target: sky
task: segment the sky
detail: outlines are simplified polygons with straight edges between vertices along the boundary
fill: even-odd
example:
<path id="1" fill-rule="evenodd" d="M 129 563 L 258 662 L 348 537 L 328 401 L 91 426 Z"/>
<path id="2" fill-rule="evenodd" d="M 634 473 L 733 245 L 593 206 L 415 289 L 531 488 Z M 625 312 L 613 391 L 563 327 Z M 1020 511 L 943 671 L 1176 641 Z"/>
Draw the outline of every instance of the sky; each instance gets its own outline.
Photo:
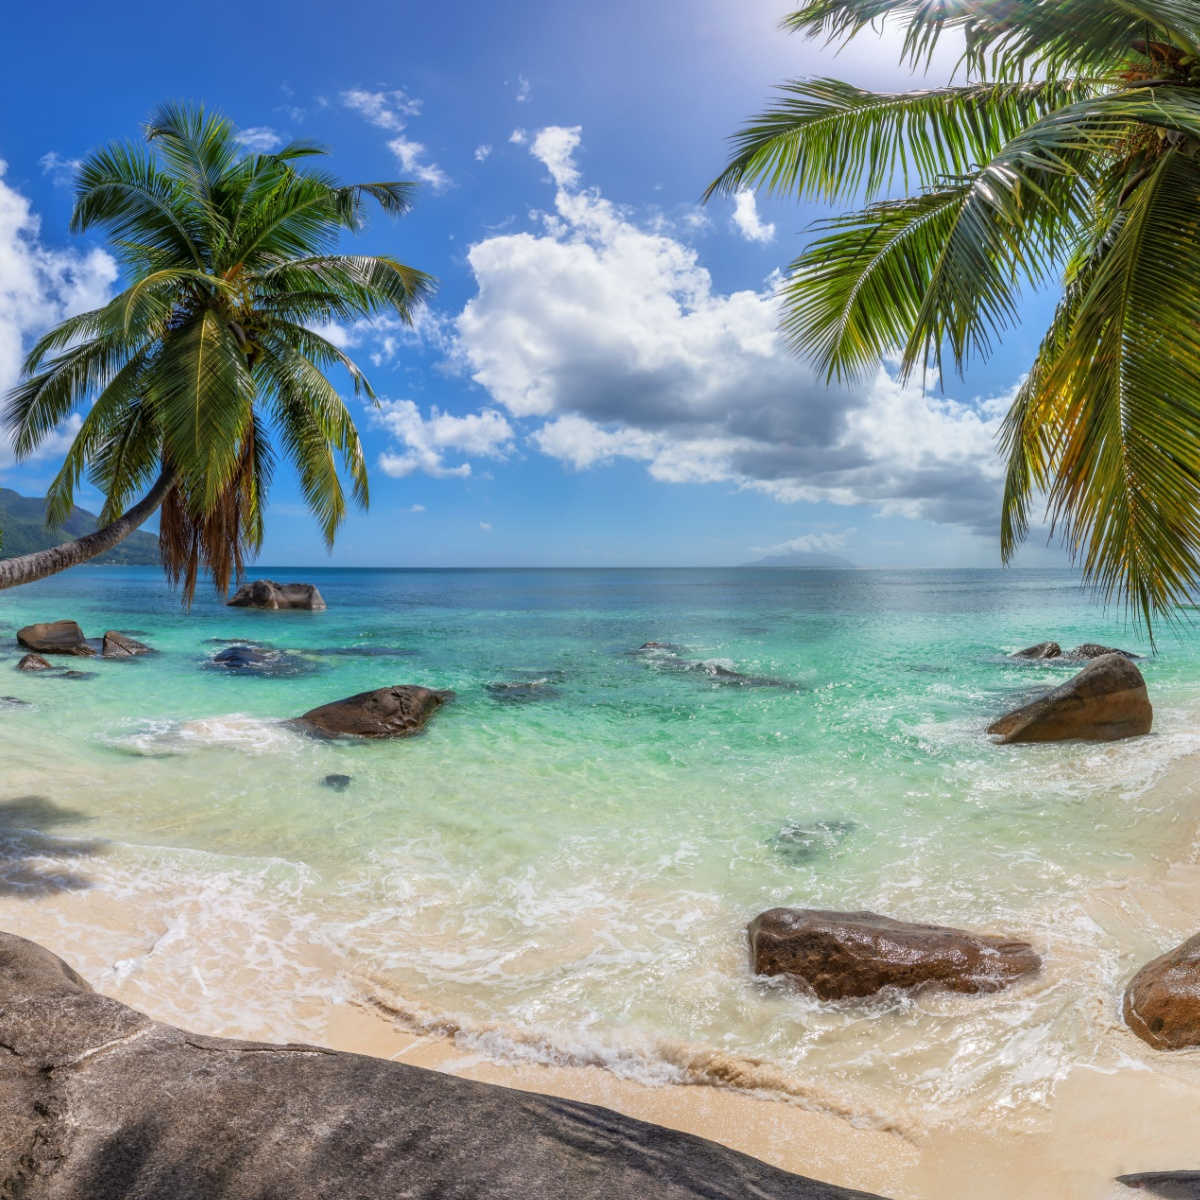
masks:
<path id="1" fill-rule="evenodd" d="M 74 163 L 105 141 L 134 137 L 163 100 L 199 101 L 230 116 L 250 150 L 304 137 L 329 147 L 327 165 L 345 180 L 408 179 L 420 184 L 414 212 L 398 220 L 373 214 L 353 248 L 393 255 L 438 277 L 438 292 L 410 330 L 389 319 L 323 329 L 366 370 L 381 404 L 351 399 L 371 467 L 371 510 L 350 515 L 330 557 L 288 471 L 278 471 L 261 561 L 290 565 L 417 566 L 733 565 L 796 549 L 838 554 L 860 566 L 997 566 L 1001 474 L 995 429 L 1034 353 L 1053 300 L 1036 295 L 993 359 L 940 386 L 901 382 L 889 366 L 850 387 L 832 387 L 781 344 L 774 287 L 824 209 L 775 196 L 699 199 L 726 161 L 728 138 L 786 78 L 830 74 L 879 89 L 922 85 L 897 65 L 895 30 L 834 53 L 778 29 L 789 0 L 445 0 L 438 5 L 357 0 L 336 7 L 307 0 L 108 7 L 68 0 L 55 9 L 52 32 L 42 10 L 26 4 L 6 13 L 6 67 L 0 82 L 0 392 L 17 381 L 22 347 L 64 315 L 103 303 L 121 284 L 104 242 L 68 233 Z M 58 468 L 78 415 L 21 464 L 0 441 L 0 485 L 40 495 Z M 1059 565 L 1063 557 L 1036 536 L 1021 565 Z M 956 58 L 951 46 L 931 66 L 930 82 L 948 81 Z"/>

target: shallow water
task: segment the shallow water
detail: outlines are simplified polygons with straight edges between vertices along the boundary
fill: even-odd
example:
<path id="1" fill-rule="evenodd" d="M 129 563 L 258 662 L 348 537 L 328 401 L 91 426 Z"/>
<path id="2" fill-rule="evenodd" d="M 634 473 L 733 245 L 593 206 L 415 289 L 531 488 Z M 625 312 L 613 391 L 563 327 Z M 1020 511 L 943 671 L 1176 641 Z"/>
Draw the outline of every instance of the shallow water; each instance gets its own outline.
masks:
<path id="1" fill-rule="evenodd" d="M 453 1028 L 486 1052 L 561 1062 L 598 1062 L 636 1079 L 761 1085 L 837 1103 L 860 1089 L 922 1119 L 1042 1100 L 1072 1064 L 1120 1062 L 1119 991 L 1140 950 L 1096 896 L 1192 852 L 1194 803 L 1155 786 L 1173 761 L 1200 750 L 1200 639 L 1173 632 L 1143 665 L 1157 709 L 1153 736 L 1113 746 L 993 747 L 983 732 L 991 718 L 1075 669 L 1005 660 L 1028 643 L 1100 641 L 1148 654 L 1146 643 L 1090 601 L 1071 574 L 1051 572 L 561 571 L 277 572 L 319 584 L 330 611 L 280 614 L 228 609 L 205 597 L 186 615 L 154 570 L 89 568 L 0 597 L 1 693 L 29 703 L 0 706 L 0 898 L 82 894 L 64 934 L 100 984 L 153 979 L 152 1012 L 213 1032 L 252 1033 L 308 1001 L 367 990 L 418 1024 Z M 778 904 L 864 909 L 1030 937 L 1047 958 L 1040 980 L 997 997 L 887 997 L 874 1003 L 826 1007 L 748 973 L 744 926 L 760 910 Z M 458 696 L 417 740 L 351 746 L 303 739 L 280 722 L 330 699 L 397 682 L 455 689 Z M 160 651 L 150 659 L 82 663 L 92 679 L 16 674 L 15 629 L 32 620 L 76 618 L 90 635 L 123 628 Z M 209 664 L 231 637 L 285 650 L 286 672 L 229 674 Z M 112 959 L 104 906 L 132 899 L 144 920 L 139 953 Z M 321 784 L 332 773 L 352 777 L 342 792 Z M 674 647 L 637 653 L 647 640 Z"/>

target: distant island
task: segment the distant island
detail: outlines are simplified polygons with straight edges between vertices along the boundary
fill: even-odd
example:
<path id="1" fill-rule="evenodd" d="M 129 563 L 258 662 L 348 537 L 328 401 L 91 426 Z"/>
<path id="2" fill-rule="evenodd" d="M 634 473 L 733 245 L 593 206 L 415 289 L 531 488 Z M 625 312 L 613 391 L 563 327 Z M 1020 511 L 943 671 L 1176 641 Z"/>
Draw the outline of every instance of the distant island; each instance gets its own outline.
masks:
<path id="1" fill-rule="evenodd" d="M 13 557 L 51 547 L 95 531 L 99 522 L 96 515 L 76 506 L 61 527 L 49 528 L 45 520 L 45 498 L 24 497 L 12 489 L 0 488 L 0 558 Z M 93 560 L 97 564 L 120 565 L 160 565 L 158 537 L 150 533 L 137 530 L 111 551 Z"/>
<path id="2" fill-rule="evenodd" d="M 742 564 L 743 567 L 783 567 L 856 569 L 856 564 L 845 558 L 834 554 L 812 551 L 793 551 L 786 553 L 768 556 L 753 562 Z"/>

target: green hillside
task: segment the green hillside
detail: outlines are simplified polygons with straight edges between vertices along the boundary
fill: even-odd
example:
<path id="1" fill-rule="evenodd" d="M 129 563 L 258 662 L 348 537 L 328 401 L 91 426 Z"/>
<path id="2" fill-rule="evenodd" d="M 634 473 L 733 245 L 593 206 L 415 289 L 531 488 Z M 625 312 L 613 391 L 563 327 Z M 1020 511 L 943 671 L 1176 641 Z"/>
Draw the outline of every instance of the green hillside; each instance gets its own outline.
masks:
<path id="1" fill-rule="evenodd" d="M 60 528 L 50 529 L 45 524 L 45 501 L 41 498 L 25 497 L 10 489 L 0 488 L 0 557 L 12 557 L 53 546 L 94 531 L 98 521 L 94 514 L 78 507 L 74 508 L 68 519 Z M 94 560 L 98 564 L 121 565 L 160 565 L 157 536 L 138 530 L 110 552 Z"/>

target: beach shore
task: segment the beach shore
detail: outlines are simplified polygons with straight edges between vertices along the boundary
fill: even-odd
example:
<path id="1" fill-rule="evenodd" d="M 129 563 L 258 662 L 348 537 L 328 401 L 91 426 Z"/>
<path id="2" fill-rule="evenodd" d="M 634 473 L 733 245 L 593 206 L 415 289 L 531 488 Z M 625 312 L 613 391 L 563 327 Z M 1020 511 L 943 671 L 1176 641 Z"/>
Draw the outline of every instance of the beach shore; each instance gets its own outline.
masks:
<path id="1" fill-rule="evenodd" d="M 1010 1200 L 1106 1200 L 1132 1194 L 1112 1181 L 1123 1172 L 1200 1168 L 1195 1110 L 1200 1090 L 1200 1052 L 1163 1055 L 1144 1048 L 1120 1022 L 1119 995 L 1095 995 L 1095 1014 L 1105 1052 L 1091 1063 L 1074 1065 L 1042 1099 L 1003 1108 L 959 1107 L 938 1113 L 910 1106 L 903 1095 L 784 1083 L 773 1089 L 770 1064 L 706 1054 L 678 1061 L 695 1082 L 650 1086 L 598 1065 L 553 1062 L 553 1053 L 522 1056 L 520 1044 L 485 1029 L 465 1029 L 407 1008 L 367 977 L 343 976 L 332 1000 L 326 988 L 280 995 L 269 1022 L 247 1015 L 234 1032 L 268 1041 L 309 1041 L 521 1089 L 581 1100 L 712 1139 L 792 1171 L 899 1200 Z M 176 974 L 161 972 L 155 962 L 178 964 L 160 945 L 182 936 L 178 930 L 149 944 L 146 916 L 132 901 L 98 891 L 54 891 L 33 899 L 16 891 L 0 895 L 0 927 L 44 944 L 77 966 L 99 989 L 156 1016 L 185 1024 L 190 1001 Z M 1162 930 L 1188 928 L 1200 906 L 1200 871 L 1193 842 L 1179 847 L 1181 861 L 1145 865 L 1121 884 L 1096 890 L 1089 914 L 1120 944 L 1123 957 L 1134 963 L 1167 948 Z M 195 971 L 195 1000 L 210 1010 L 215 988 L 229 1012 L 263 985 L 261 978 L 214 977 Z M 1155 788 L 1160 797 L 1196 812 L 1198 762 L 1179 762 Z M 316 979 L 342 969 L 315 946 L 309 960 L 280 972 L 281 990 L 300 973 Z M 198 1032 L 229 1033 L 227 1026 Z"/>

